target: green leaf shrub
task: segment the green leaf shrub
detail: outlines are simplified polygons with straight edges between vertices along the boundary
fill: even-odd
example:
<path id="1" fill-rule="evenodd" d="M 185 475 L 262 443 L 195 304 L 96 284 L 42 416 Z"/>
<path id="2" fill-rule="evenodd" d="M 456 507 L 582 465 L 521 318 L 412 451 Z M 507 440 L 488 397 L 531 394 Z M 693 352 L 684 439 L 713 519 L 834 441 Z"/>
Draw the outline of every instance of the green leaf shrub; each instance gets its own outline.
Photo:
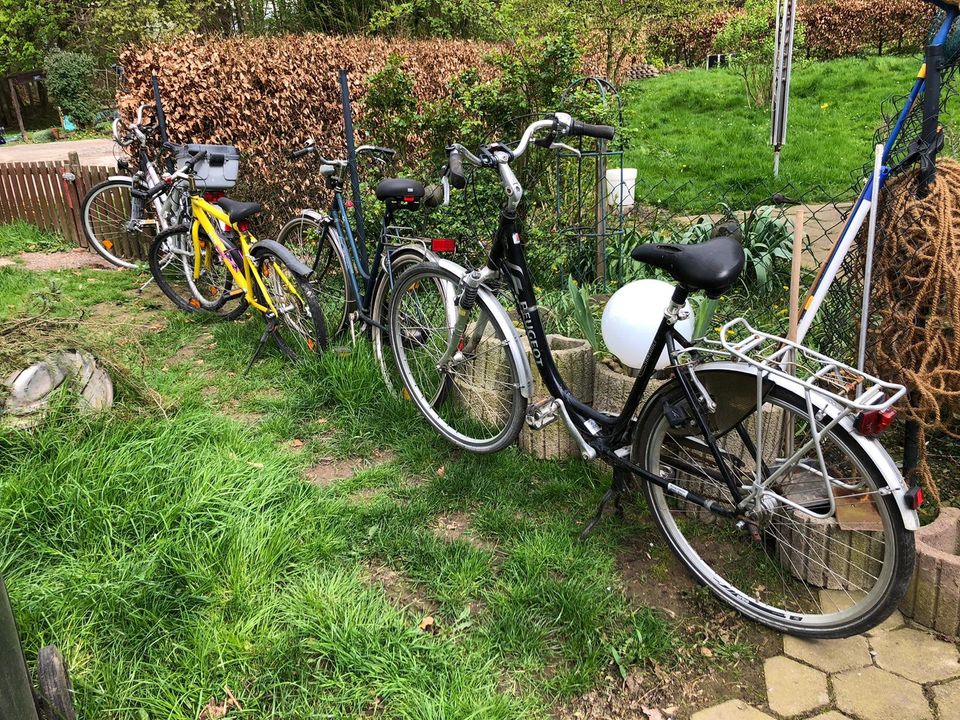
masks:
<path id="1" fill-rule="evenodd" d="M 49 93 L 65 114 L 70 116 L 79 127 L 89 127 L 95 122 L 97 106 L 93 96 L 93 86 L 95 63 L 94 58 L 87 54 L 68 51 L 54 50 L 45 59 L 46 82 Z"/>

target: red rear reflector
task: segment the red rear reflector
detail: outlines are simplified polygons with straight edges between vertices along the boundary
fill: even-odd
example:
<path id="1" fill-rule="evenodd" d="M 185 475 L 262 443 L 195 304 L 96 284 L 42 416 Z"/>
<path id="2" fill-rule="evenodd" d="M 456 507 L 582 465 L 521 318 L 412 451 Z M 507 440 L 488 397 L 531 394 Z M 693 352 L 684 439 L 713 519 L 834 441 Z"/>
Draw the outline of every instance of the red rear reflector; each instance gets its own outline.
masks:
<path id="1" fill-rule="evenodd" d="M 237 223 L 236 227 L 240 232 L 245 233 L 249 231 L 249 225 L 246 221 L 242 221 Z"/>
<path id="2" fill-rule="evenodd" d="M 456 242 L 454 239 L 446 238 L 431 238 L 431 248 L 433 252 L 440 253 L 454 253 L 456 250 Z"/>
<path id="3" fill-rule="evenodd" d="M 404 202 L 414 202 L 415 198 L 412 196 L 406 196 L 403 198 Z"/>
<path id="4" fill-rule="evenodd" d="M 908 491 L 905 495 L 905 501 L 908 507 L 913 510 L 919 509 L 922 505 L 924 501 L 924 496 L 922 490 L 919 486 L 915 486 Z"/>
<path id="5" fill-rule="evenodd" d="M 896 410 L 889 408 L 885 410 L 875 410 L 862 413 L 858 418 L 856 422 L 856 430 L 866 437 L 872 438 L 877 436 L 890 426 L 896 416 Z"/>
<path id="6" fill-rule="evenodd" d="M 212 203 L 217 201 L 225 196 L 224 192 L 210 191 L 206 191 L 203 195 L 204 199 L 208 202 Z"/>

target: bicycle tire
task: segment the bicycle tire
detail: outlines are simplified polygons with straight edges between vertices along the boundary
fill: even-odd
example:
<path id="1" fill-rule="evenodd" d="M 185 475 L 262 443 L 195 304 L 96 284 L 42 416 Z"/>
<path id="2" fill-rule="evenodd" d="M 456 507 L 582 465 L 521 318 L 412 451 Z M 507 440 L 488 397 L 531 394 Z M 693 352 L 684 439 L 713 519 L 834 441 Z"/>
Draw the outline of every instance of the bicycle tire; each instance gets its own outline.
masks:
<path id="1" fill-rule="evenodd" d="M 328 225 L 306 215 L 300 215 L 286 222 L 276 240 L 289 249 L 299 260 L 311 268 L 310 281 L 321 307 L 328 331 L 332 337 L 337 337 L 346 330 L 350 315 L 356 308 L 356 301 L 351 284 L 348 265 L 342 245 L 334 230 Z"/>
<path id="2" fill-rule="evenodd" d="M 428 261 L 427 253 L 418 248 L 406 247 L 395 250 L 389 257 L 385 254 L 382 267 L 373 290 L 370 308 L 371 326 L 371 341 L 384 383 L 390 391 L 396 394 L 402 391 L 403 386 L 390 345 L 389 332 L 389 303 L 397 280 L 409 268 Z"/>
<path id="3" fill-rule="evenodd" d="M 472 313 L 475 319 L 458 341 L 460 359 L 443 370 L 436 365 L 450 341 L 447 289 L 456 289 L 461 278 L 455 273 L 434 263 L 421 263 L 410 268 L 398 279 L 390 307 L 390 341 L 397 367 L 406 392 L 429 423 L 454 446 L 476 453 L 493 453 L 514 442 L 526 415 L 527 399 L 521 391 L 521 372 L 513 344 L 517 342 L 515 332 L 508 336 L 495 318 L 505 310 L 491 296 L 479 295 Z"/>
<path id="4" fill-rule="evenodd" d="M 238 318 L 245 312 L 249 304 L 247 299 L 240 289 L 234 290 L 233 279 L 211 242 L 207 241 L 210 262 L 219 266 L 223 276 L 215 281 L 217 298 L 207 302 L 201 302 L 201 296 L 193 279 L 193 246 L 189 231 L 184 225 L 161 233 L 151 245 L 148 254 L 148 264 L 155 282 L 162 292 L 181 310 L 215 317 L 228 321 Z M 171 259 L 171 245 L 175 242 L 180 242 L 184 256 L 179 260 Z M 173 282 L 180 277 L 185 285 L 178 289 Z"/>
<path id="5" fill-rule="evenodd" d="M 274 337 L 281 351 L 288 359 L 299 360 L 308 353 L 319 354 L 327 347 L 328 340 L 322 311 L 313 289 L 307 280 L 292 270 L 280 256 L 270 249 L 263 248 L 255 252 L 257 269 L 270 296 L 270 303 L 276 308 L 278 316 Z M 254 280 L 255 286 L 263 304 L 268 305 L 267 298 L 263 296 L 263 288 Z"/>
<path id="6" fill-rule="evenodd" d="M 763 500 L 767 519 L 750 534 L 733 527 L 734 520 L 716 515 L 651 483 L 643 483 L 647 503 L 655 523 L 673 552 L 701 584 L 744 615 L 781 632 L 814 639 L 845 638 L 873 628 L 896 610 L 908 587 L 914 566 L 914 535 L 905 528 L 894 497 L 878 492 L 887 486 L 882 472 L 847 431 L 838 425 L 825 433 L 823 448 L 831 477 L 851 481 L 854 477 L 838 473 L 858 470 L 862 498 L 875 509 L 874 528 L 882 526 L 882 531 L 845 530 L 830 518 L 820 522 L 765 493 Z M 686 400 L 676 381 L 659 390 L 644 409 L 634 435 L 633 461 L 679 487 L 732 507 L 729 490 L 718 481 L 716 472 L 696 473 L 697 456 L 713 459 L 694 438 L 700 433 L 672 427 L 664 409 L 664 402 L 681 407 Z M 806 507 L 815 508 L 829 500 L 810 494 L 825 485 L 821 471 L 796 462 L 774 486 L 783 497 L 805 498 Z M 763 403 L 764 423 L 787 418 L 796 438 L 807 420 L 805 399 L 780 386 L 774 386 Z M 747 464 L 744 477 L 755 471 L 756 464 L 734 427 L 720 439 L 724 453 Z M 764 443 L 764 461 L 774 469 L 777 442 Z M 737 426 L 747 429 L 756 411 L 750 410 Z M 877 582 L 870 589 L 857 586 L 870 576 Z M 720 543 L 730 538 L 734 551 L 725 551 Z M 743 407 L 756 408 L 756 395 Z M 874 554 L 881 532 L 883 546 Z M 717 397 L 718 403 L 735 399 Z M 755 390 L 755 380 L 745 384 Z M 756 578 L 746 579 L 755 570 Z"/>
<path id="7" fill-rule="evenodd" d="M 125 228 L 130 221 L 130 207 L 133 182 L 131 178 L 115 178 L 100 182 L 88 191 L 81 203 L 81 216 L 84 233 L 90 246 L 104 259 L 115 266 L 131 270 L 137 267 L 136 256 L 141 256 L 153 239 L 148 233 L 132 233 Z M 146 205 L 143 211 L 146 216 L 154 213 L 153 206 Z"/>

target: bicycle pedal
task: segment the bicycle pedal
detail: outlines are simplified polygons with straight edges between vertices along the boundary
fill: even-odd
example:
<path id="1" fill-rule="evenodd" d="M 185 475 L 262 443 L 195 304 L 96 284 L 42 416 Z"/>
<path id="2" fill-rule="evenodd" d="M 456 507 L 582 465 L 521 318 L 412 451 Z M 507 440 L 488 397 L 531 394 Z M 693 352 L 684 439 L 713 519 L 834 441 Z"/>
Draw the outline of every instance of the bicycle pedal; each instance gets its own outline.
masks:
<path id="1" fill-rule="evenodd" d="M 526 422 L 529 427 L 536 430 L 542 429 L 553 423 L 558 419 L 557 411 L 559 402 L 552 397 L 529 408 L 526 415 Z"/>

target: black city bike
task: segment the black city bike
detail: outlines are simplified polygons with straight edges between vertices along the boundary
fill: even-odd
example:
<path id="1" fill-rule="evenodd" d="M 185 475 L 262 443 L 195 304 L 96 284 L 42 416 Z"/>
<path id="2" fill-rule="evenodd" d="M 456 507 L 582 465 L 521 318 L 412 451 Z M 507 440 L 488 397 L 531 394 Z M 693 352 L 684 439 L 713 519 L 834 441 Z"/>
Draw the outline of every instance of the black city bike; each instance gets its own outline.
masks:
<path id="1" fill-rule="evenodd" d="M 517 221 L 523 189 L 510 164 L 535 145 L 577 152 L 560 141 L 570 135 L 613 140 L 614 128 L 580 123 L 562 112 L 530 124 L 517 145 L 487 144 L 474 154 L 459 144 L 448 148 L 451 185 L 463 186 L 462 160 L 498 173 L 507 198 L 485 266 L 469 271 L 447 260 L 417 265 L 398 278 L 390 310 L 391 345 L 404 386 L 427 421 L 454 445 L 477 453 L 495 452 L 514 441 L 524 421 L 536 429 L 561 419 L 587 459 L 600 458 L 614 468 L 613 482 L 589 527 L 595 525 L 608 503 L 616 504 L 639 483 L 653 517 L 673 551 L 700 582 L 741 613 L 784 632 L 815 638 L 846 637 L 877 625 L 898 606 L 912 575 L 919 489 L 906 487 L 898 468 L 875 437 L 893 418 L 892 404 L 906 393 L 903 386 L 880 380 L 795 343 L 753 329 L 741 318 L 724 325 L 719 341 L 691 344 L 674 326 L 687 314 L 686 299 L 697 291 L 717 299 L 737 281 L 746 261 L 738 239 L 723 235 L 695 245 L 644 244 L 633 250 L 633 259 L 664 271 L 677 282 L 667 307 L 637 307 L 637 312 L 663 315 L 626 405 L 618 416 L 601 413 L 573 396 L 559 375 L 544 331 Z M 533 360 L 551 398 L 529 407 L 533 381 L 527 357 L 513 322 L 491 289 L 502 284 L 510 289 Z M 641 400 L 664 349 L 669 357 L 668 380 L 640 407 Z M 455 297 L 453 321 L 447 307 L 449 294 Z"/>

